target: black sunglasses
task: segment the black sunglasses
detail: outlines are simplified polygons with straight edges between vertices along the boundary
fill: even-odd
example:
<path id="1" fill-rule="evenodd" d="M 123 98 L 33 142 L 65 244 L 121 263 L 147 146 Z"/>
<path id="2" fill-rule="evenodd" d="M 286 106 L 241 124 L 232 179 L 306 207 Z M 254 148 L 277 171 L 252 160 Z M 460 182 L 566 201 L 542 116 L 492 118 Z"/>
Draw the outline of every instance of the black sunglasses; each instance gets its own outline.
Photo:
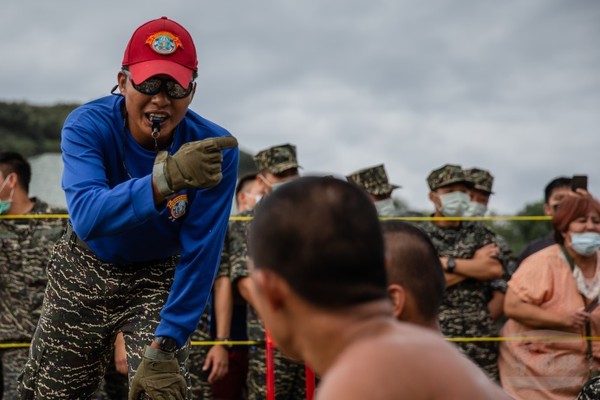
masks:
<path id="1" fill-rule="evenodd" d="M 141 93 L 148 95 L 155 95 L 161 92 L 164 88 L 166 93 L 170 98 L 177 99 L 182 99 L 188 97 L 191 93 L 194 86 L 192 82 L 185 88 L 175 81 L 171 79 L 152 77 L 138 84 L 133 81 L 129 72 L 125 70 L 123 72 L 127 75 L 134 88 Z"/>

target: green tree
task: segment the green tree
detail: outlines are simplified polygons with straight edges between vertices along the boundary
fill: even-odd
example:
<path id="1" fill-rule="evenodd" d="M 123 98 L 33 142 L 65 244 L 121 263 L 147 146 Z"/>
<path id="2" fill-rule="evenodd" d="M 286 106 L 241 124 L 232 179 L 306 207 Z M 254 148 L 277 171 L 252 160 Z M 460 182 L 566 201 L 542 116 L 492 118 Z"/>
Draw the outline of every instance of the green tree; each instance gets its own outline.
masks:
<path id="1" fill-rule="evenodd" d="M 507 241 L 512 251 L 517 255 L 525 245 L 531 241 L 547 234 L 552 230 L 551 222 L 547 220 L 524 220 L 493 221 L 491 224 L 494 231 L 503 236 Z M 517 213 L 517 216 L 522 217 L 534 216 L 538 217 L 544 215 L 543 207 L 544 203 L 542 199 L 540 201 L 526 204 L 522 210 Z"/>

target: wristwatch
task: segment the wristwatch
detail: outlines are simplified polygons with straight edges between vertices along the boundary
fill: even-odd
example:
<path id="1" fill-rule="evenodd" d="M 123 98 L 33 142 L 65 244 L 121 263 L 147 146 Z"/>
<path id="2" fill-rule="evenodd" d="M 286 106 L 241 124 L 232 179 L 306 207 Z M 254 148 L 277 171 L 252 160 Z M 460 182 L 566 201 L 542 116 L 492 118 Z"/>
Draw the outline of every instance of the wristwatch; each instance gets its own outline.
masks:
<path id="1" fill-rule="evenodd" d="M 446 266 L 446 272 L 451 273 L 453 273 L 457 265 L 456 266 L 456 261 L 454 257 L 447 257 Z"/>
<path id="2" fill-rule="evenodd" d="M 223 342 L 218 344 L 220 345 L 227 349 L 231 347 L 231 344 L 229 344 L 230 340 L 230 338 L 228 337 L 217 337 L 216 336 L 215 341 L 219 342 Z"/>
<path id="3" fill-rule="evenodd" d="M 167 352 L 175 352 L 178 348 L 178 346 L 176 340 L 170 337 L 164 336 L 155 336 L 154 341 L 159 345 L 161 350 Z"/>

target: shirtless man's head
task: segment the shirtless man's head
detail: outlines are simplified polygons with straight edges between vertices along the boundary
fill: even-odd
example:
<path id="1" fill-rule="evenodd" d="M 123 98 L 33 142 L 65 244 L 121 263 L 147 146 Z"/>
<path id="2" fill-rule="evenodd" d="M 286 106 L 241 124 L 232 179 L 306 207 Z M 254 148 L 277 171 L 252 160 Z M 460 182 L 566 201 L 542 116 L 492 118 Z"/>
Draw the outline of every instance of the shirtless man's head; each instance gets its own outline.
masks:
<path id="1" fill-rule="evenodd" d="M 275 342 L 289 356 L 306 361 L 321 378 L 316 398 L 353 399 L 505 399 L 501 389 L 489 380 L 484 374 L 438 334 L 417 326 L 395 320 L 387 293 L 383 236 L 375 208 L 364 191 L 352 184 L 333 178 L 304 177 L 288 183 L 263 200 L 258 206 L 249 233 L 250 270 L 257 297 L 256 308 Z"/>

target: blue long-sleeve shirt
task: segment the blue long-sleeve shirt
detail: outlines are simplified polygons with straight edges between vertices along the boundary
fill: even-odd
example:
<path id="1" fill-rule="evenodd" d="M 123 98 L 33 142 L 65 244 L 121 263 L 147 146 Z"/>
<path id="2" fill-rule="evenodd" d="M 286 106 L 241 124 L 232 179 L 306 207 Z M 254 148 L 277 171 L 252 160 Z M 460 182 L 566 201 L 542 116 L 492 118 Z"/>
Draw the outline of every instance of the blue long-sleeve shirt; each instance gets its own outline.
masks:
<path id="1" fill-rule="evenodd" d="M 237 148 L 223 150 L 222 180 L 215 188 L 182 190 L 158 209 L 154 204 L 152 184 L 152 170 L 156 153 L 139 145 L 124 127 L 121 106 L 124 100 L 122 96 L 108 96 L 80 106 L 69 115 L 63 127 L 61 145 L 64 168 L 62 182 L 73 227 L 78 236 L 83 239 L 102 261 L 118 264 L 137 263 L 180 255 L 169 297 L 161 312 L 161 319 L 155 335 L 172 337 L 182 346 L 197 325 L 209 295 L 219 261 L 236 182 L 239 153 Z M 173 155 L 184 143 L 213 137 L 230 135 L 227 130 L 189 110 L 175 131 L 172 146 L 167 149 Z"/>

